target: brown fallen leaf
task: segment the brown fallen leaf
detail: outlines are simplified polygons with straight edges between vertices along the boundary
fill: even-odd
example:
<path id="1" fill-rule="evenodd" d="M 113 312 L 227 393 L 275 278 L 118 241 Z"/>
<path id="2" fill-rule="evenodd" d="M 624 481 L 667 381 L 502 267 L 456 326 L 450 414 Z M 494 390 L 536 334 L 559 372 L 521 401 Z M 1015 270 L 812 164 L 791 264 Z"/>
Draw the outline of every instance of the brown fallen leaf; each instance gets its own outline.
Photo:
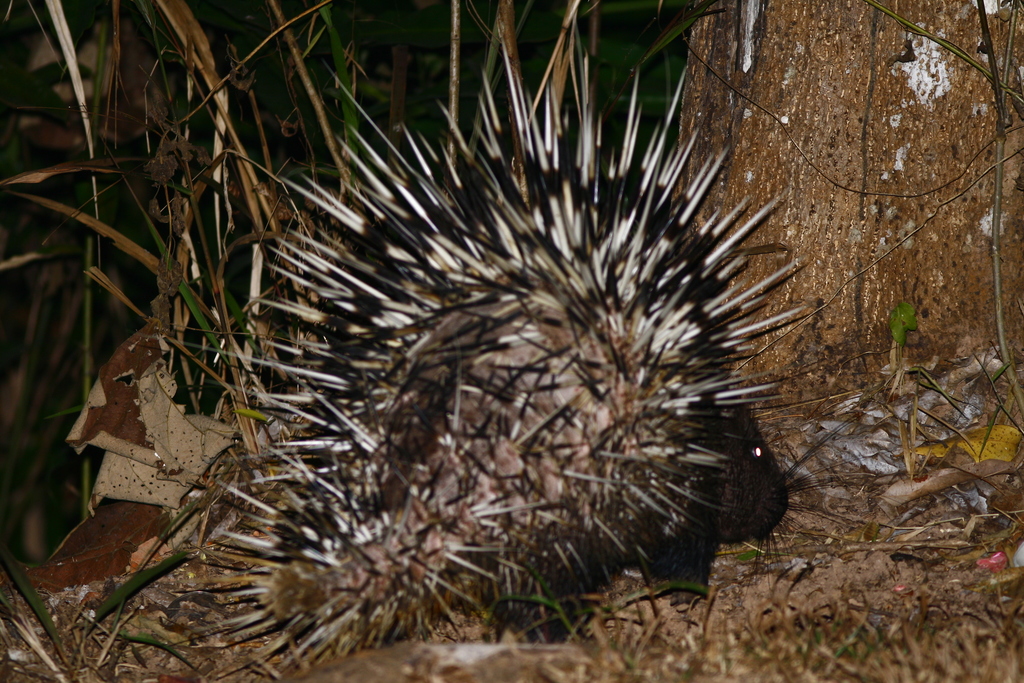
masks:
<path id="1" fill-rule="evenodd" d="M 157 506 L 125 502 L 117 502 L 97 508 L 94 515 L 81 523 L 68 535 L 54 554 L 45 563 L 27 571 L 35 587 L 53 592 L 107 578 L 122 576 L 130 567 L 131 556 L 140 545 L 164 532 L 170 518 Z"/>

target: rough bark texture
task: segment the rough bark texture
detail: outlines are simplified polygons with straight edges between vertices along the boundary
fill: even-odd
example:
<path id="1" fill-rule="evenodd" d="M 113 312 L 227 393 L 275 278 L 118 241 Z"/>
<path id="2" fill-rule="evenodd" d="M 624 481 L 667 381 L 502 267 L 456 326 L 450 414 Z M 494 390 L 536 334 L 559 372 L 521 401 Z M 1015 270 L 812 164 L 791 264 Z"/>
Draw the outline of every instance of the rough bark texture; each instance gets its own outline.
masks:
<path id="1" fill-rule="evenodd" d="M 793 388 L 820 395 L 839 389 L 835 380 L 846 372 L 875 371 L 889 360 L 888 312 L 899 302 L 909 302 L 917 309 L 921 328 L 909 338 L 908 353 L 914 363 L 980 352 L 995 343 L 991 240 L 995 117 L 993 89 L 982 74 L 930 40 L 910 34 L 893 20 L 865 3 L 852 0 L 828 4 L 768 2 L 723 5 L 725 11 L 700 24 L 691 41 L 690 79 L 683 104 L 682 136 L 698 130 L 699 159 L 725 147 L 732 151 L 708 207 L 729 206 L 748 196 L 758 205 L 777 197 L 782 200 L 754 241 L 784 245 L 788 252 L 754 258 L 754 276 L 776 268 L 778 258 L 798 258 L 806 265 L 777 299 L 779 307 L 803 302 L 814 314 L 754 361 L 760 370 L 792 379 Z M 1016 303 L 1021 289 L 1021 194 L 1015 187 L 1020 158 L 1009 159 L 1005 175 L 1002 235 L 1008 335 L 1016 348 L 1022 320 Z M 978 15 L 969 3 L 894 2 L 890 9 L 951 41 L 984 65 Z M 989 15 L 998 57 L 1003 54 L 1009 23 Z M 1017 151 L 1021 138 L 1010 130 L 1006 155 Z"/>

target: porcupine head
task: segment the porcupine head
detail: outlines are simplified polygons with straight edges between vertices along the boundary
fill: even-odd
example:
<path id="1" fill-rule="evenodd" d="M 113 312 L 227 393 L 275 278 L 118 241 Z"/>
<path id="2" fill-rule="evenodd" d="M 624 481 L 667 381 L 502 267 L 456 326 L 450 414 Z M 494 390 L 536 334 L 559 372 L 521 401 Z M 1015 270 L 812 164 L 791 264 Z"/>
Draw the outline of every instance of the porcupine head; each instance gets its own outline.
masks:
<path id="1" fill-rule="evenodd" d="M 456 607 L 492 611 L 500 625 L 541 638 L 558 638 L 576 623 L 575 608 L 626 566 L 646 566 L 653 578 L 706 581 L 719 542 L 765 538 L 786 511 L 785 480 L 743 406 L 755 394 L 729 366 L 738 351 L 789 315 L 758 319 L 764 297 L 787 274 L 785 269 L 758 283 L 742 283 L 740 245 L 767 210 L 736 226 L 739 211 L 714 213 L 706 223 L 693 218 L 721 159 L 705 164 L 677 194 L 692 147 L 670 145 L 667 120 L 643 154 L 636 154 L 639 111 L 634 93 L 625 137 L 613 153 L 604 154 L 598 121 L 585 107 L 571 144 L 561 108 L 550 93 L 537 117 L 531 114 L 528 97 L 514 77 L 509 79 L 510 128 L 521 146 L 524 187 L 512 176 L 505 118 L 488 92 L 482 98 L 483 123 L 477 152 L 456 134 L 457 158 L 440 158 L 429 146 L 407 139 L 410 151 L 390 167 L 365 140 L 346 202 L 316 187 L 300 189 L 342 226 L 340 233 L 294 234 L 279 244 L 280 268 L 315 304 L 278 300 L 275 305 L 310 325 L 314 333 L 280 345 L 276 365 L 301 389 L 297 394 L 267 395 L 265 401 L 308 426 L 307 434 L 275 449 L 284 468 L 268 480 L 279 492 L 274 505 L 252 499 L 270 532 L 249 542 L 262 558 L 245 592 L 263 606 L 239 624 L 246 629 L 283 628 L 277 647 L 289 643 L 300 656 L 340 653 L 430 631 L 431 623 Z M 435 179 L 438 165 L 448 170 L 445 184 Z"/>

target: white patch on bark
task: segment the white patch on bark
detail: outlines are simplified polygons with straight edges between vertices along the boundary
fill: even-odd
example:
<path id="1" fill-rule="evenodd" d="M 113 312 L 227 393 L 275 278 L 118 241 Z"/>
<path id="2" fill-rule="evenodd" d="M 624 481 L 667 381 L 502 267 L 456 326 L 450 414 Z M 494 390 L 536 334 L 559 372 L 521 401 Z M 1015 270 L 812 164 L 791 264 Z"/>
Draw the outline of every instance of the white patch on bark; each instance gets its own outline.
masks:
<path id="1" fill-rule="evenodd" d="M 992 234 L 992 230 L 993 212 L 991 207 L 980 220 L 979 223 L 980 232 L 987 238 L 991 238 Z"/>
<path id="2" fill-rule="evenodd" d="M 917 100 L 929 110 L 933 109 L 934 101 L 948 92 L 952 87 L 947 62 L 948 54 L 932 41 L 923 37 L 915 36 L 912 43 L 917 58 L 909 62 L 898 62 L 893 64 L 893 74 L 897 75 L 897 69 L 905 75 L 908 87 L 915 93 Z M 944 37 L 941 31 L 935 33 L 940 37 Z"/>
<path id="3" fill-rule="evenodd" d="M 896 152 L 896 157 L 893 170 L 898 172 L 904 170 L 904 163 L 907 157 L 909 151 L 910 143 L 900 147 Z"/>

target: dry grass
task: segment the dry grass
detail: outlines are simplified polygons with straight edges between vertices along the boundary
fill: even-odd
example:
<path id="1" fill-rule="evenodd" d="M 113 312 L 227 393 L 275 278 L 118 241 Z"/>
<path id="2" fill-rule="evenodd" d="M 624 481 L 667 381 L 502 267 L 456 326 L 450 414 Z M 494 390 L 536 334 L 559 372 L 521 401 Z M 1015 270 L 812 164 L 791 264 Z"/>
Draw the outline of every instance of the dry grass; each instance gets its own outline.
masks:
<path id="1" fill-rule="evenodd" d="M 893 553 L 894 544 L 853 541 L 822 544 L 820 537 L 784 543 L 788 559 L 760 569 L 737 555 L 724 555 L 716 565 L 713 592 L 708 599 L 676 594 L 648 600 L 635 579 L 623 578 L 609 592 L 608 603 L 620 605 L 574 644 L 544 648 L 512 644 L 458 649 L 453 643 L 485 643 L 490 632 L 478 617 L 465 617 L 439 627 L 432 645 L 407 644 L 365 653 L 306 672 L 316 680 L 358 673 L 360 681 L 430 680 L 613 681 L 876 681 L 1017 680 L 1024 657 L 1024 613 L 1019 602 L 985 590 L 987 571 L 977 568 L 972 555 L 945 549 L 942 540 L 956 524 L 926 528 L 929 537 Z M 235 682 L 271 680 L 290 671 L 286 655 L 265 661 L 258 651 L 259 642 L 238 643 L 207 628 L 246 608 L 209 589 L 235 569 L 194 560 L 143 589 L 128 605 L 116 628 L 125 638 L 110 639 L 111 628 L 86 630 L 83 613 L 95 606 L 100 596 L 82 598 L 83 588 L 54 596 L 55 619 L 73 656 L 65 668 L 44 636 L 37 639 L 58 667 L 48 668 L 6 618 L 0 621 L 0 642 L 8 654 L 0 662 L 0 680 L 16 682 L 68 680 L 91 681 L 137 681 L 165 674 Z M 145 636 L 173 647 L 173 652 L 140 642 Z M 35 626 L 24 604 L 15 607 L 24 623 Z M 91 586 L 102 595 L 104 586 Z"/>

